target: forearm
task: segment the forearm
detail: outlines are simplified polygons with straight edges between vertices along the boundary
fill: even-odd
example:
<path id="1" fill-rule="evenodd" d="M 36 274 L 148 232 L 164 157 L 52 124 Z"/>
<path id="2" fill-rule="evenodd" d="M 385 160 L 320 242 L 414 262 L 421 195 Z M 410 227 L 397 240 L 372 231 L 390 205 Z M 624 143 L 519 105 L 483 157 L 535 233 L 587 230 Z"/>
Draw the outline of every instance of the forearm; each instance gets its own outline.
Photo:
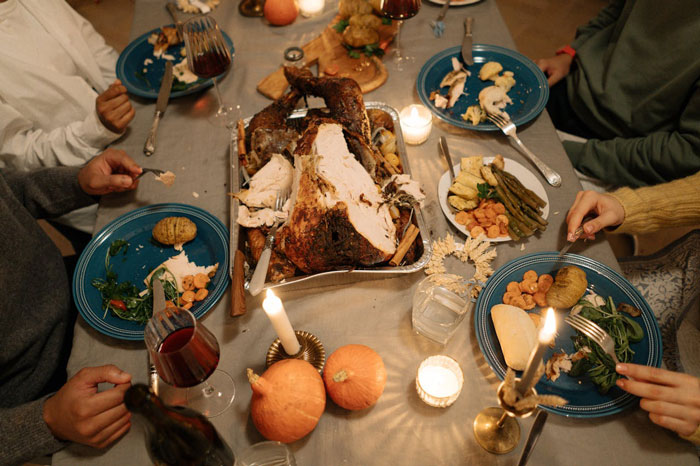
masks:
<path id="1" fill-rule="evenodd" d="M 96 112 L 91 112 L 83 121 L 76 121 L 64 127 L 57 128 L 51 131 L 45 131 L 33 128 L 32 123 L 24 118 L 10 106 L 3 104 L 0 108 L 0 166 L 24 170 L 38 167 L 63 166 L 72 166 L 81 165 L 87 160 L 101 152 L 108 144 L 120 137 L 119 134 L 111 132 L 100 122 Z"/>
<path id="2" fill-rule="evenodd" d="M 603 8 L 598 15 L 585 24 L 579 27 L 576 32 L 575 38 L 571 45 L 575 50 L 592 35 L 602 29 L 611 25 L 619 18 L 624 6 L 625 2 L 624 0 L 612 0 L 609 5 Z"/>
<path id="3" fill-rule="evenodd" d="M 79 167 L 55 167 L 34 170 L 30 172 L 3 172 L 3 177 L 15 196 L 30 213 L 36 218 L 47 218 L 59 216 L 78 208 L 96 203 L 96 198 L 88 195 L 82 190 L 78 182 Z"/>
<path id="4" fill-rule="evenodd" d="M 615 231 L 621 233 L 646 233 L 666 228 L 700 224 L 700 172 L 691 176 L 661 185 L 636 189 L 622 188 L 610 194 L 622 204 L 625 211 L 625 220 Z"/>
<path id="5" fill-rule="evenodd" d="M 573 165 L 584 174 L 594 177 L 614 186 L 639 187 L 667 182 L 687 176 L 700 170 L 700 134 L 682 134 L 678 132 L 657 132 L 644 137 L 630 138 L 615 138 L 608 140 L 591 139 L 584 143 L 564 141 L 564 147 Z"/>
<path id="6" fill-rule="evenodd" d="M 38 400 L 8 409 L 0 409 L 0 450 L 0 464 L 19 464 L 40 456 L 54 453 L 64 447 L 65 443 L 58 440 L 51 434 L 43 419 L 43 407 L 46 397 Z"/>

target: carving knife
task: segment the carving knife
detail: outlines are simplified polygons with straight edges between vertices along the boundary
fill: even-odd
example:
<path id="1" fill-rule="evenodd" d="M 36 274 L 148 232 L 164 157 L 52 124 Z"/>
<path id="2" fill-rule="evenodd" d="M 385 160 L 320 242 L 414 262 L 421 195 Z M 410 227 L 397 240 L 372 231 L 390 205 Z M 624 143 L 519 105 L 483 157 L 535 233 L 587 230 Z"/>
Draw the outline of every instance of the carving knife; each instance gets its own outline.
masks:
<path id="1" fill-rule="evenodd" d="M 156 134 L 160 120 L 167 106 L 171 90 L 173 78 L 173 66 L 171 61 L 167 61 L 156 104 L 156 108 L 152 125 L 144 147 L 144 155 L 149 156 L 155 152 Z"/>
<path id="2" fill-rule="evenodd" d="M 472 53 L 473 40 L 472 39 L 472 30 L 473 18 L 468 16 L 465 20 L 465 34 L 463 40 L 462 46 L 461 53 L 463 60 L 466 65 L 470 66 L 474 64 Z"/>

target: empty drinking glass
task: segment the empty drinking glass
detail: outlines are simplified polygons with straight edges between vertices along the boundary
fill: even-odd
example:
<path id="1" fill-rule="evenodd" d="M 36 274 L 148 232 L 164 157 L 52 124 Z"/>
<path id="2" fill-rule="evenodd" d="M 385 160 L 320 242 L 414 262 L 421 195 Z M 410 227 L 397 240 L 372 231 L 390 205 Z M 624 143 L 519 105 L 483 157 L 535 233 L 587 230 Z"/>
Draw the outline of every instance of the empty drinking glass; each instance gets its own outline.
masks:
<path id="1" fill-rule="evenodd" d="M 472 305 L 471 301 L 437 283 L 432 281 L 430 276 L 419 283 L 413 297 L 412 324 L 415 331 L 428 338 L 444 345 L 454 333 Z M 440 275 L 433 275 L 439 281 Z"/>
<path id="2" fill-rule="evenodd" d="M 248 447 L 241 452 L 236 454 L 235 466 L 296 466 L 295 457 L 289 448 L 283 443 L 275 441 L 264 441 L 252 445 Z"/>

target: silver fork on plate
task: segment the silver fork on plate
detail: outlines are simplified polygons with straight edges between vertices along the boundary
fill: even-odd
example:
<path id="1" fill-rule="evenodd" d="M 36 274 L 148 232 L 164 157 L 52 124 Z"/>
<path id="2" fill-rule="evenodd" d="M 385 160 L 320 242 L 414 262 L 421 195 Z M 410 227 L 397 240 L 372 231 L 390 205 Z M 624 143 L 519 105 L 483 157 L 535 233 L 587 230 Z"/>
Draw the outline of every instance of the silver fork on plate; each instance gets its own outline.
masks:
<path id="1" fill-rule="evenodd" d="M 138 179 L 142 177 L 147 173 L 152 173 L 157 177 L 165 173 L 165 171 L 163 170 L 151 168 L 143 168 L 142 166 L 142 173 L 137 176 L 136 179 Z"/>
<path id="2" fill-rule="evenodd" d="M 565 319 L 566 322 L 576 329 L 580 331 L 599 345 L 613 360 L 617 364 L 620 362 L 615 353 L 615 344 L 613 338 L 597 324 L 577 314 L 575 315 L 568 315 Z"/>
<path id="3" fill-rule="evenodd" d="M 538 157 L 527 148 L 518 137 L 516 131 L 516 126 L 510 119 L 498 114 L 487 114 L 487 118 L 498 127 L 502 130 L 503 133 L 514 140 L 522 151 L 538 169 L 549 184 L 555 187 L 560 187 L 562 180 L 559 174 L 548 166 Z"/>
<path id="4" fill-rule="evenodd" d="M 248 288 L 251 295 L 255 296 L 260 293 L 264 285 L 276 232 L 281 222 L 280 220 L 276 220 L 266 238 L 265 244 L 249 284 Z M 281 190 L 277 192 L 274 207 L 275 212 L 282 210 L 290 194 L 290 190 Z"/>

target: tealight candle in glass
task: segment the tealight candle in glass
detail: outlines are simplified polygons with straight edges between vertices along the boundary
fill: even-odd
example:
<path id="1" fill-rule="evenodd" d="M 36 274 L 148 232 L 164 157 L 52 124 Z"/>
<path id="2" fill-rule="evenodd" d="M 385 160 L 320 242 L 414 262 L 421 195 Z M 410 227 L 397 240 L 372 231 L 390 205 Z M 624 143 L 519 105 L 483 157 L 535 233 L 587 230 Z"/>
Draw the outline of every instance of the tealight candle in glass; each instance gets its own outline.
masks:
<path id="1" fill-rule="evenodd" d="M 400 124 L 404 139 L 408 144 L 417 145 L 421 144 L 427 140 L 430 134 L 432 127 L 432 115 L 429 109 L 422 105 L 418 104 L 411 104 L 400 111 Z"/>
<path id="2" fill-rule="evenodd" d="M 454 403 L 460 394 L 464 381 L 462 370 L 457 362 L 449 356 L 441 355 L 436 355 L 427 358 L 422 362 L 418 369 L 416 379 L 416 389 L 418 394 L 422 401 L 431 406 L 438 407 L 447 407 Z"/>
<path id="3" fill-rule="evenodd" d="M 307 17 L 311 17 L 315 16 L 319 14 L 323 11 L 324 7 L 325 0 L 299 0 L 298 3 L 300 12 L 302 16 Z"/>

